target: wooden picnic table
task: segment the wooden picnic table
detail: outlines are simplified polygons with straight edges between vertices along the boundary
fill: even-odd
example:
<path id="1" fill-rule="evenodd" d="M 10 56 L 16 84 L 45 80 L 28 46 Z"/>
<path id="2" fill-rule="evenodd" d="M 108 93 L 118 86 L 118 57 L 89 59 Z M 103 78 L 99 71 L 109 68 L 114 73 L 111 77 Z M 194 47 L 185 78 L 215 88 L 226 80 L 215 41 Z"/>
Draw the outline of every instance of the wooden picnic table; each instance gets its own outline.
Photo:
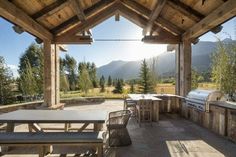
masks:
<path id="1" fill-rule="evenodd" d="M 153 103 L 152 111 L 153 109 L 152 120 L 153 121 L 158 121 L 159 119 L 159 101 L 162 101 L 162 99 L 155 97 L 158 95 L 156 94 L 128 94 L 129 98 L 134 101 L 147 100 L 151 100 L 153 101 L 152 105 Z"/>
<path id="2" fill-rule="evenodd" d="M 105 122 L 107 114 L 107 112 L 103 111 L 95 110 L 97 111 L 88 111 L 68 110 L 19 110 L 11 112 L 0 115 L 0 123 L 7 123 L 7 127 L 6 131 L 9 132 L 13 132 L 14 130 L 15 123 L 26 123 L 33 127 L 34 127 L 34 124 L 41 123 L 65 123 L 63 124 L 70 123 L 83 123 L 84 125 L 84 130 L 88 124 L 94 124 L 94 131 L 99 131 L 102 127 Z"/>
<path id="3" fill-rule="evenodd" d="M 33 130 L 40 133 L 43 130 L 39 127 L 38 123 L 64 123 L 62 124 L 71 123 L 83 123 L 83 126 L 78 130 L 80 131 L 84 130 L 90 123 L 94 124 L 94 131 L 97 131 L 96 132 L 101 130 L 106 119 L 107 113 L 104 111 L 88 111 L 68 110 L 19 110 L 11 112 L 0 115 L 0 123 L 7 123 L 6 132 L 14 132 L 14 128 L 16 123 L 21 123 L 19 124 L 25 123 L 29 125 L 29 131 L 32 132 Z M 45 148 L 45 152 L 47 152 L 51 153 L 53 149 L 52 146 L 46 146 Z M 8 150 L 8 147 L 2 147 L 3 150 L 6 151 Z"/>

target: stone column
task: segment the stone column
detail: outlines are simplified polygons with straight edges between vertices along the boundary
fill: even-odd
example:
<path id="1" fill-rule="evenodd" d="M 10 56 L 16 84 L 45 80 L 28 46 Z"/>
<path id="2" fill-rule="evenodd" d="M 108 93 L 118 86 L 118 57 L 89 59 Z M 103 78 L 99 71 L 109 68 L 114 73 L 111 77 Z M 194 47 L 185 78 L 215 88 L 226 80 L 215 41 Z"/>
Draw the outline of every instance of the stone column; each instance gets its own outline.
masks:
<path id="1" fill-rule="evenodd" d="M 180 71 L 180 80 L 179 84 L 180 94 L 182 96 L 186 96 L 191 89 L 191 42 L 187 40 L 184 40 L 180 45 L 180 49 L 179 47 L 180 52 L 179 55 L 180 55 L 179 59 L 180 59 L 179 65 Z"/>
<path id="2" fill-rule="evenodd" d="M 47 107 L 51 107 L 56 104 L 55 99 L 55 52 L 52 45 L 51 46 L 51 41 L 47 40 L 45 40 L 44 43 L 43 48 L 44 46 L 44 105 L 49 106 Z"/>

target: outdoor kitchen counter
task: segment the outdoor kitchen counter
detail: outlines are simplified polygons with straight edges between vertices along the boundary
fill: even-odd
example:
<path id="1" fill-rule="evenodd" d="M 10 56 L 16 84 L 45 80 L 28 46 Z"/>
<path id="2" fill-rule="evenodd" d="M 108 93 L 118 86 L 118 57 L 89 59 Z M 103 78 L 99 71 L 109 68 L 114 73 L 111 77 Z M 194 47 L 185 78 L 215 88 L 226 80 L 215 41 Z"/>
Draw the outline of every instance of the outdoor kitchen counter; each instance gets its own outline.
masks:
<path id="1" fill-rule="evenodd" d="M 236 103 L 235 102 L 221 101 L 214 101 L 210 102 L 210 105 L 213 105 L 225 108 L 233 109 L 236 110 Z"/>

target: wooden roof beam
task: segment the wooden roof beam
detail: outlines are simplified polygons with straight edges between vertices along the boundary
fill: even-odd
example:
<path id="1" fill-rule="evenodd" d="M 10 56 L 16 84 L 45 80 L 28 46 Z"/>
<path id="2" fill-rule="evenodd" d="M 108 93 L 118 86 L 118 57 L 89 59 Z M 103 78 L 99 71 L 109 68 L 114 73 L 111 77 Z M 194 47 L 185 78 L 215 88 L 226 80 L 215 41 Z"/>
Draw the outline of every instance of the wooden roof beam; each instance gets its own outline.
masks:
<path id="1" fill-rule="evenodd" d="M 129 8 L 123 4 L 120 4 L 119 7 L 118 12 L 119 10 L 120 15 L 121 15 L 128 19 L 129 20 L 142 28 L 145 28 L 148 21 L 147 19 L 146 19 L 142 16 Z M 154 24 L 151 31 L 156 32 L 160 35 L 167 36 L 165 37 L 172 38 L 174 40 L 180 41 L 180 37 L 178 36 L 176 36 L 172 34 L 164 29 L 155 24 Z"/>
<path id="2" fill-rule="evenodd" d="M 76 14 L 79 20 L 83 22 L 83 20 L 84 22 L 86 18 L 84 13 L 80 5 L 78 0 L 70 0 L 71 3 L 73 8 L 72 8 Z"/>
<path id="3" fill-rule="evenodd" d="M 157 18 L 160 14 L 166 2 L 166 0 L 158 0 L 153 11 L 152 12 L 150 16 L 150 18 L 148 22 L 146 27 L 144 28 L 143 33 L 145 36 L 148 32 L 150 33 L 152 29 L 153 24 Z"/>
<path id="4" fill-rule="evenodd" d="M 47 6 L 41 10 L 31 16 L 34 19 L 39 20 L 51 15 L 57 12 L 70 4 L 69 1 L 63 0 L 59 0 L 59 1 L 57 0 L 57 1 Z"/>
<path id="5" fill-rule="evenodd" d="M 135 1 L 126 0 L 122 0 L 121 3 L 130 8 L 136 11 L 140 14 L 147 19 L 148 19 L 151 13 L 151 11 L 145 7 Z M 179 35 L 183 33 L 184 31 L 180 28 L 173 24 L 169 22 L 168 21 L 168 25 L 165 19 L 163 20 L 163 18 L 159 17 L 160 18 L 156 19 L 155 23 L 159 24 L 160 26 L 164 26 L 166 30 L 170 32 L 175 35 Z M 160 20 L 161 18 L 162 20 Z M 166 23 L 163 23 L 164 22 Z"/>
<path id="6" fill-rule="evenodd" d="M 113 0 L 107 0 L 103 1 L 100 1 L 95 4 L 89 8 L 84 10 L 84 13 L 87 19 L 88 18 L 91 16 L 92 16 L 97 13 L 103 9 L 105 9 L 105 8 L 110 6 L 111 5 L 116 1 Z M 57 35 L 58 35 L 62 34 L 67 31 L 66 29 L 74 25 L 78 24 L 79 21 L 78 20 L 77 16 L 74 16 L 63 23 L 57 26 L 50 31 Z"/>
<path id="7" fill-rule="evenodd" d="M 197 22 L 204 18 L 204 15 L 203 15 L 190 7 L 187 5 L 178 0 L 168 0 L 167 3 L 169 6 L 178 11 L 185 16 Z"/>
<path id="8" fill-rule="evenodd" d="M 41 25 L 34 20 L 23 11 L 15 6 L 15 5 L 6 0 L 2 0 L 0 4 L 0 15 L 13 23 L 21 27 L 28 32 L 37 37 L 43 40 L 49 40 L 53 39 L 53 35 L 46 29 Z"/>
<path id="9" fill-rule="evenodd" d="M 193 39 L 197 38 L 210 30 L 230 19 L 236 16 L 236 1 L 234 0 L 229 0 L 216 9 L 203 19 L 188 30 L 183 34 L 183 39 L 186 40 Z"/>
<path id="10" fill-rule="evenodd" d="M 55 44 L 91 44 L 93 42 L 93 38 L 92 40 L 91 36 L 78 36 L 74 35 L 69 37 L 65 36 L 62 36 L 56 37 L 54 41 L 52 42 Z"/>
<path id="11" fill-rule="evenodd" d="M 66 36 L 72 36 L 78 33 L 79 32 L 81 32 L 89 29 L 95 26 L 108 18 L 112 16 L 117 12 L 114 12 L 118 9 L 118 5 L 115 3 L 114 3 L 108 7 L 95 15 L 90 17 L 91 18 L 87 18 L 87 20 L 82 23 L 79 24 L 74 27 L 66 32 L 60 35 L 61 36 L 65 35 Z"/>
<path id="12" fill-rule="evenodd" d="M 142 40 L 144 43 L 153 44 L 179 44 L 181 42 L 180 39 L 176 38 L 172 38 L 172 36 L 161 35 L 159 36 L 144 36 L 142 39 Z"/>

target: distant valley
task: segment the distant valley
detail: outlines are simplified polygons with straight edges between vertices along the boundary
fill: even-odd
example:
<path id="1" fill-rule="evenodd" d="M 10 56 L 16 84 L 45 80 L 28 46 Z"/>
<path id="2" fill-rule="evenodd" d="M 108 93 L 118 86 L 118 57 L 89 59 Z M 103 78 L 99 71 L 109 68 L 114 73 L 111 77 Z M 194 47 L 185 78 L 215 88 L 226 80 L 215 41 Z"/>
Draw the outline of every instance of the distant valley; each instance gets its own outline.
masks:
<path id="1" fill-rule="evenodd" d="M 122 78 L 126 80 L 129 79 L 133 79 L 138 78 L 140 66 L 141 64 L 141 60 L 137 61 L 123 61 L 119 60 L 117 61 L 113 61 L 106 65 L 102 66 L 97 69 L 97 73 L 99 77 L 103 75 L 107 78 L 110 74 L 112 78 Z M 192 46 L 192 67 L 198 71 L 199 72 L 207 71 L 210 67 L 211 61 L 210 57 L 212 53 L 214 53 L 217 47 L 217 43 L 215 42 L 201 41 L 197 44 Z M 158 59 L 156 66 L 157 72 L 159 76 L 164 77 L 174 76 L 175 72 L 175 53 L 167 52 L 165 52 L 158 56 L 157 55 Z M 224 42 L 232 42 L 232 40 L 230 39 L 225 39 Z M 149 63 L 151 59 L 147 59 Z"/>

